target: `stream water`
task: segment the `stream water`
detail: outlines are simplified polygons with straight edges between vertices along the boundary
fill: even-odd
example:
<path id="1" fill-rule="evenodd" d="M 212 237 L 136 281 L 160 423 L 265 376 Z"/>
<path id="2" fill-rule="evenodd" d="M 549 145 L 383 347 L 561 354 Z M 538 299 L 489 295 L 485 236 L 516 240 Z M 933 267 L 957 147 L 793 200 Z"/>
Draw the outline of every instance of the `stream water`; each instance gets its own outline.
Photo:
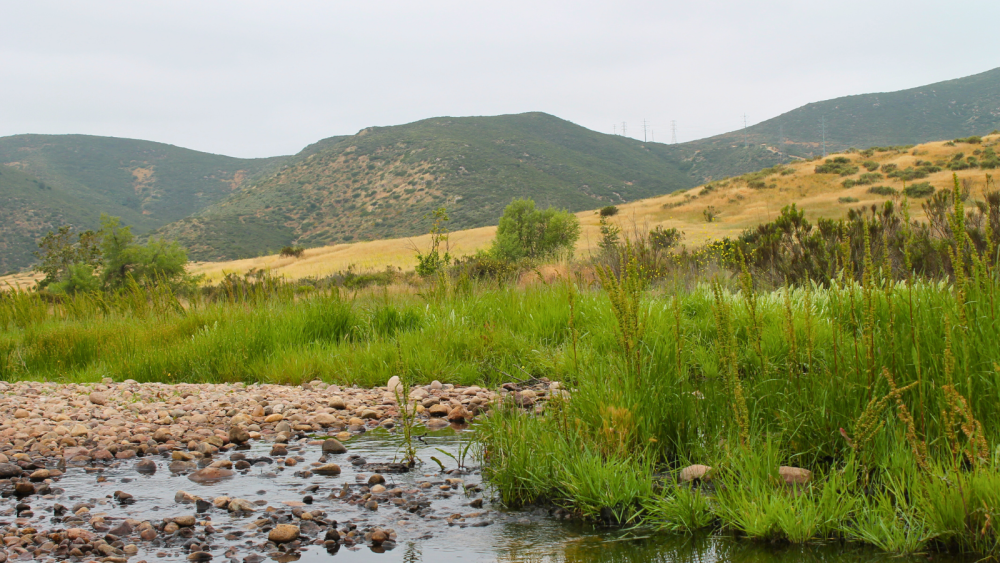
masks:
<path id="1" fill-rule="evenodd" d="M 295 468 L 261 463 L 222 482 L 202 486 L 169 471 L 170 459 L 156 458 L 158 469 L 154 475 L 138 474 L 133 460 L 113 465 L 100 472 L 70 467 L 55 485 L 66 491 L 51 498 L 31 498 L 34 517 L 25 524 L 49 527 L 53 504 L 90 503 L 92 515 L 103 514 L 111 526 L 126 518 L 155 521 L 193 514 L 196 506 L 174 502 L 179 489 L 209 500 L 219 495 L 255 500 L 260 508 L 253 515 L 237 516 L 213 507 L 198 515 L 201 520 L 210 519 L 217 532 L 201 546 L 213 554 L 213 561 L 302 561 L 454 562 L 493 561 L 525 562 L 546 561 L 589 562 L 697 562 L 750 561 L 766 563 L 801 562 L 871 562 L 961 561 L 938 554 L 899 558 L 857 545 L 836 543 L 805 546 L 776 546 L 716 536 L 681 536 L 656 534 L 642 530 L 611 530 L 557 520 L 544 508 L 508 512 L 489 502 L 489 493 L 476 491 L 484 484 L 476 467 L 461 473 L 444 473 L 432 458 L 436 458 L 450 471 L 457 469 L 457 461 L 440 450 L 458 458 L 471 437 L 471 430 L 451 427 L 435 431 L 417 429 L 417 456 L 423 461 L 413 472 L 398 474 L 384 473 L 387 490 L 402 489 L 400 497 L 382 496 L 377 511 L 330 496 L 347 485 L 357 493 L 372 473 L 351 463 L 344 454 L 330 458 L 343 468 L 339 477 L 301 474 L 320 458 L 320 446 L 289 443 L 289 455 L 304 458 Z M 325 512 L 324 518 L 338 521 L 338 530 L 354 525 L 361 531 L 375 526 L 395 531 L 396 541 L 374 548 L 362 543 L 330 552 L 321 545 L 305 543 L 300 549 L 283 553 L 261 549 L 267 536 L 250 530 L 267 505 L 287 513 L 295 506 Z M 399 458 L 401 435 L 380 429 L 354 437 L 346 443 L 350 455 L 360 456 L 369 463 L 387 463 Z M 135 542 L 140 551 L 131 561 L 188 561 L 189 551 L 177 542 Z M 249 450 L 240 451 L 250 459 L 269 455 L 271 444 L 257 441 Z M 13 521 L 15 498 L 3 499 L 1 524 Z M 116 489 L 135 495 L 135 503 L 121 506 L 111 498 Z M 414 502 L 430 503 L 417 515 L 406 508 Z M 465 484 L 451 489 L 445 479 L 461 478 Z M 469 505 L 484 496 L 486 501 L 480 509 Z M 323 535 L 303 532 L 311 540 L 322 540 Z M 311 504 L 301 504 L 306 495 L 313 496 Z"/>

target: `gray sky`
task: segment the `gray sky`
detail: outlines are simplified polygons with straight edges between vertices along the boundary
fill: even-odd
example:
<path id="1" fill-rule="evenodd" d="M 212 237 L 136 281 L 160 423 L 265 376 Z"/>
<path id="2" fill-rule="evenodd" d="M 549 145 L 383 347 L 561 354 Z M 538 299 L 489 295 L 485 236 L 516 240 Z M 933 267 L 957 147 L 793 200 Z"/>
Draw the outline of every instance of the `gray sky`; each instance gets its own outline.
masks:
<path id="1" fill-rule="evenodd" d="M 737 129 L 745 112 L 751 125 L 809 102 L 851 94 L 896 90 L 978 73 L 1000 66 L 1000 4 L 994 0 L 973 2 L 883 1 L 610 1 L 349 1 L 92 1 L 0 0 L 0 136 L 22 133 L 80 133 L 148 139 L 221 154 L 250 157 L 293 153 L 322 137 L 353 133 L 369 125 L 393 125 L 441 115 L 489 115 L 541 110 L 604 133 L 626 120 L 630 136 L 642 138 L 642 119 L 648 119 L 657 141 L 670 141 L 670 120 L 676 120 L 679 142 Z"/>

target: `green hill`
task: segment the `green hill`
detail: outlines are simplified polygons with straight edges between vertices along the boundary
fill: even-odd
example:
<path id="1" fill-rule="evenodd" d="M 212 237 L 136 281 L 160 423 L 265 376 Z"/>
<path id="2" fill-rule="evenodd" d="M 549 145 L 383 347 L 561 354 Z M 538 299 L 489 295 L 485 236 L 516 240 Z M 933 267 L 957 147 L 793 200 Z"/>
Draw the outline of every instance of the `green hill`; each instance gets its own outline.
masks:
<path id="1" fill-rule="evenodd" d="M 737 131 L 683 144 L 661 146 L 664 156 L 691 164 L 685 171 L 699 180 L 709 180 L 746 173 L 796 157 L 822 156 L 824 130 L 827 152 L 838 152 L 852 147 L 859 148 L 905 145 L 986 134 L 1000 128 L 1000 67 L 980 74 L 895 92 L 854 95 L 808 104 L 748 128 L 746 134 L 748 147 L 744 147 L 744 131 Z"/>
<path id="2" fill-rule="evenodd" d="M 0 271 L 30 264 L 35 239 L 61 221 L 80 227 L 94 227 L 101 212 L 117 215 L 138 231 L 179 239 L 197 259 L 227 259 L 258 255 L 291 244 L 311 246 L 350 241 L 408 236 L 427 232 L 426 214 L 438 207 L 447 206 L 455 229 L 495 224 L 505 205 L 514 197 L 531 197 L 543 206 L 552 205 L 576 211 L 658 195 L 800 158 L 820 156 L 824 132 L 828 153 L 854 147 L 902 145 L 985 134 L 1000 127 L 1000 68 L 976 75 L 896 92 L 858 95 L 809 104 L 746 129 L 682 144 L 645 143 L 629 138 L 598 133 L 543 113 L 482 117 L 439 117 L 399 126 L 367 128 L 355 135 L 332 137 L 313 143 L 294 156 L 247 160 L 214 155 L 147 141 L 74 135 L 56 136 L 28 135 L 0 138 L 0 171 L 21 171 L 25 175 L 0 180 L 0 197 L 8 198 L 0 228 Z"/>
<path id="3" fill-rule="evenodd" d="M 452 219 L 449 228 L 458 229 L 493 224 L 513 197 L 530 197 L 540 203 L 576 211 L 658 195 L 695 184 L 671 159 L 658 156 L 639 140 L 598 133 L 541 112 L 491 117 L 438 117 L 400 126 L 368 128 L 351 137 L 332 139 L 315 144 L 286 164 L 281 170 L 195 215 L 156 232 L 181 241 L 200 259 L 222 259 L 256 255 L 291 243 L 312 246 L 348 241 L 416 235 L 426 232 L 429 225 L 424 216 L 437 207 L 446 206 Z"/>
<path id="4" fill-rule="evenodd" d="M 79 228 L 96 228 L 101 212 L 119 216 L 141 234 L 184 217 L 221 200 L 261 173 L 276 167 L 283 157 L 264 159 L 241 159 L 199 152 L 166 144 L 137 140 L 79 135 L 19 135 L 0 138 L 0 179 L 0 194 L 9 201 L 1 213 L 14 219 L 0 222 L 0 271 L 31 264 L 36 239 L 52 228 L 67 223 Z M 55 224 L 38 228 L 31 225 L 44 225 L 48 219 L 57 220 Z M 46 187 L 38 190 L 34 181 Z"/>

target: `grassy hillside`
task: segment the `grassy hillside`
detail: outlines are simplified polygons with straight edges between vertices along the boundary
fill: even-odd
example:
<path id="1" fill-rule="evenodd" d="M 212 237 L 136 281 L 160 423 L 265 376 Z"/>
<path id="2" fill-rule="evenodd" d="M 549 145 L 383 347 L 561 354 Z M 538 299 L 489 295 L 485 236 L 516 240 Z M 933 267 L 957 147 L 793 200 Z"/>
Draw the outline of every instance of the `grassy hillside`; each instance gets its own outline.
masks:
<path id="1" fill-rule="evenodd" d="M 2 211 L 18 220 L 0 222 L 0 244 L 5 249 L 0 255 L 0 269 L 27 266 L 35 246 L 36 230 L 24 231 L 20 224 L 41 224 L 36 217 L 61 217 L 63 222 L 82 228 L 94 228 L 102 212 L 118 216 L 141 233 L 182 218 L 222 199 L 262 172 L 274 167 L 282 158 L 240 159 L 205 153 L 149 141 L 76 135 L 17 135 L 0 139 L 0 170 L 27 173 L 45 185 L 47 189 L 36 189 L 18 178 L 4 183 L 4 196 L 16 201 L 17 211 L 7 207 Z"/>
<path id="2" fill-rule="evenodd" d="M 641 141 L 598 133 L 541 112 L 493 117 L 435 118 L 400 126 L 368 128 L 351 137 L 331 139 L 314 145 L 278 172 L 198 214 L 162 229 L 158 232 L 181 241 L 197 257 L 208 258 L 252 256 L 290 244 L 313 246 L 349 241 L 416 235 L 428 230 L 425 214 L 438 207 L 447 206 L 455 229 L 493 224 L 514 197 L 532 197 L 543 206 L 552 205 L 577 211 L 609 203 L 622 203 L 695 185 L 672 161 L 656 155 Z"/>
<path id="3" fill-rule="evenodd" d="M 691 164 L 686 171 L 701 182 L 742 174 L 800 157 L 822 156 L 824 128 L 828 154 L 852 148 L 917 144 L 937 140 L 984 135 L 1000 128 L 1000 67 L 980 74 L 895 92 L 854 95 L 809 104 L 750 127 L 745 131 L 748 147 L 744 147 L 744 131 L 740 130 L 698 141 L 658 147 L 668 157 Z"/>
<path id="4" fill-rule="evenodd" d="M 849 159 L 848 170 L 858 169 L 847 175 L 815 172 L 826 161 L 797 162 L 763 172 L 750 174 L 666 195 L 618 205 L 619 213 L 612 219 L 626 232 L 660 226 L 677 228 L 685 233 L 681 243 L 691 248 L 725 237 L 736 237 L 745 229 L 776 218 L 782 207 L 794 203 L 806 212 L 807 219 L 844 217 L 849 210 L 900 197 L 904 184 L 903 174 L 889 177 L 893 167 L 912 176 L 923 176 L 905 181 L 907 186 L 926 182 L 936 189 L 951 189 L 953 172 L 969 185 L 973 200 L 982 200 L 987 174 L 993 175 L 997 170 L 974 167 L 952 170 L 968 165 L 970 157 L 983 164 L 1000 149 L 1000 134 L 984 137 L 982 144 L 940 142 L 927 143 L 905 150 L 897 149 L 867 153 L 846 153 L 830 155 L 830 159 L 841 157 Z M 326 246 L 306 250 L 302 258 L 294 258 L 271 255 L 250 259 L 192 264 L 191 271 L 206 275 L 211 284 L 229 272 L 245 272 L 254 268 L 271 270 L 290 279 L 324 276 L 347 270 L 380 270 L 388 266 L 411 270 L 415 267 L 414 248 L 426 249 L 429 245 L 428 235 Z M 491 226 L 452 232 L 449 240 L 451 253 L 459 257 L 489 247 L 496 228 Z M 593 211 L 578 212 L 584 232 L 576 248 L 578 257 L 596 252 L 600 236 L 597 213 Z M 911 208 L 915 219 L 922 219 L 921 198 L 912 198 Z M 866 177 L 874 183 L 844 187 L 844 183 L 863 181 L 862 174 L 881 174 L 883 178 Z M 706 221 L 705 210 L 712 210 L 715 215 L 713 222 Z M 869 172 L 865 164 L 878 166 L 875 172 Z M 898 193 L 894 195 L 883 189 L 870 190 L 877 187 L 888 188 Z"/>

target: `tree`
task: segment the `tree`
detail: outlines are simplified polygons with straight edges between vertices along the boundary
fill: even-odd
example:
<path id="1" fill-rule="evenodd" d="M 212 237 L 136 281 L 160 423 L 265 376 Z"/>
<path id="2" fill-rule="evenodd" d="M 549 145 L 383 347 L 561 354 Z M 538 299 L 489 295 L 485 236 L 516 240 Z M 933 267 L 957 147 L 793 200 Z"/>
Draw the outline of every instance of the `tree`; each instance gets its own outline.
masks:
<path id="1" fill-rule="evenodd" d="M 175 242 L 167 242 L 161 239 L 152 239 L 145 245 L 134 244 L 134 237 L 129 226 L 122 226 L 119 218 L 102 215 L 102 228 L 100 232 L 102 239 L 101 247 L 103 254 L 103 282 L 106 289 L 121 289 L 130 278 L 141 285 L 148 285 L 163 282 L 175 282 L 184 277 L 187 260 L 186 251 Z"/>
<path id="2" fill-rule="evenodd" d="M 175 283 L 185 278 L 186 251 L 175 242 L 169 242 L 154 239 L 143 245 L 136 244 L 130 227 L 121 225 L 119 218 L 102 215 L 100 231 L 86 231 L 79 234 L 75 243 L 70 226 L 65 226 L 54 232 L 50 232 L 39 241 L 39 251 L 35 253 L 41 262 L 35 268 L 46 276 L 38 285 L 56 293 L 73 293 L 95 291 L 101 289 L 114 290 L 122 288 L 130 279 L 145 286 L 162 282 Z"/>
<path id="3" fill-rule="evenodd" d="M 82 265 L 89 266 L 92 273 L 101 263 L 100 235 L 91 230 L 84 231 L 78 234 L 77 241 L 73 243 L 73 236 L 70 226 L 62 226 L 55 232 L 51 231 L 38 242 L 39 250 L 33 254 L 41 261 L 34 267 L 38 271 L 45 274 L 45 278 L 39 283 L 39 287 L 45 287 L 66 279 L 71 275 L 70 269 L 75 265 Z"/>
<path id="4" fill-rule="evenodd" d="M 491 251 L 496 257 L 511 260 L 549 256 L 560 250 L 572 250 L 580 235 L 579 219 L 568 211 L 551 208 L 537 210 L 532 199 L 515 199 L 506 208 L 500 220 Z"/>

